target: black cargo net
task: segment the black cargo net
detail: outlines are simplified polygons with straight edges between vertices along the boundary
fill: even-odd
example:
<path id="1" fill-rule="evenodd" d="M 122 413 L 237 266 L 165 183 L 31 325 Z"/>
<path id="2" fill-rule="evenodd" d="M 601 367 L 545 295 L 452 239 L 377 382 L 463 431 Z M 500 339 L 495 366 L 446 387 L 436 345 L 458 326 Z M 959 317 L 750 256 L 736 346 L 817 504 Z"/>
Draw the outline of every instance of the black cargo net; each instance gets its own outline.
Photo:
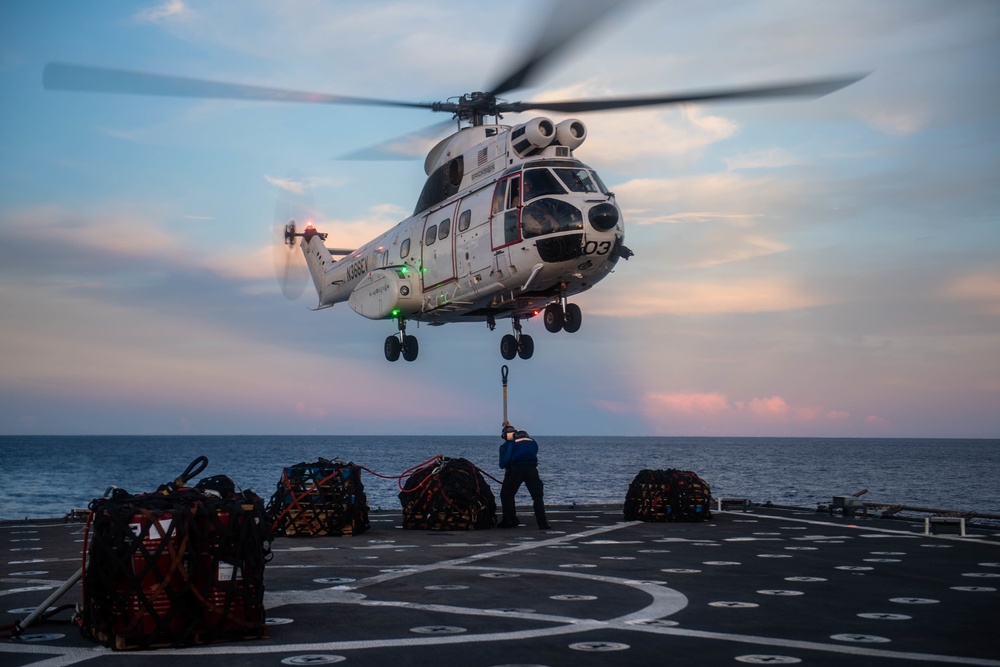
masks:
<path id="1" fill-rule="evenodd" d="M 676 469 L 658 470 L 643 469 L 636 476 L 629 486 L 624 505 L 624 520 L 638 520 L 650 522 L 701 521 L 711 517 L 710 506 L 711 494 L 709 485 L 695 473 Z"/>
<path id="2" fill-rule="evenodd" d="M 402 504 L 403 527 L 410 529 L 451 530 L 467 530 L 492 528 L 496 523 L 496 502 L 492 490 L 483 477 L 483 472 L 466 459 L 440 456 L 409 469 L 400 476 L 400 489 L 399 498 Z"/>
<path id="3" fill-rule="evenodd" d="M 250 491 L 233 493 L 231 480 L 218 478 L 222 491 L 207 487 L 133 496 L 119 489 L 111 496 L 93 501 L 83 551 L 90 556 L 83 575 L 82 634 L 115 649 L 140 649 L 197 644 L 215 641 L 266 637 L 263 601 L 265 564 L 270 557 L 270 531 L 262 500 Z"/>
<path id="4" fill-rule="evenodd" d="M 348 536 L 360 534 L 369 529 L 368 505 L 360 473 L 361 468 L 349 462 L 321 458 L 315 463 L 300 463 L 284 469 L 276 490 L 267 506 L 267 514 L 271 519 L 275 536 Z"/>

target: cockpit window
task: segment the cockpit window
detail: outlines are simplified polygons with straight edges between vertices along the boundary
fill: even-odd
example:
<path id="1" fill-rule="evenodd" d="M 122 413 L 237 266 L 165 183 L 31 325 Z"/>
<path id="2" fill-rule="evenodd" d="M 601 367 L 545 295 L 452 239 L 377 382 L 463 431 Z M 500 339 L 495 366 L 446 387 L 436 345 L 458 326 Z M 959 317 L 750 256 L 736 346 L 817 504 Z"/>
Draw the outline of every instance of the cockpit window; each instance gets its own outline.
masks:
<path id="1" fill-rule="evenodd" d="M 563 168 L 561 169 L 554 169 L 556 173 L 570 191 L 575 192 L 606 192 L 603 188 L 599 189 L 599 187 L 591 177 L 591 172 L 585 169 L 571 168 Z"/>
<path id="2" fill-rule="evenodd" d="M 524 171 L 524 184 L 523 201 L 526 203 L 530 200 L 543 195 L 563 194 L 567 193 L 565 189 L 551 171 L 543 168 L 544 169 L 532 169 Z"/>

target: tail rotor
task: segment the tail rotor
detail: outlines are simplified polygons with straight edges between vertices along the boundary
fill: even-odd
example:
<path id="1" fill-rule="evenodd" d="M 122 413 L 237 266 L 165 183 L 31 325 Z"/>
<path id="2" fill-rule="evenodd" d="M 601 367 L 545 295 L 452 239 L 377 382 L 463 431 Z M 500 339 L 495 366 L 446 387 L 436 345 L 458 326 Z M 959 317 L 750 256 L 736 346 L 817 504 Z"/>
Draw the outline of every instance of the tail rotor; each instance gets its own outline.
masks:
<path id="1" fill-rule="evenodd" d="M 311 195 L 305 182 L 304 176 L 299 172 L 292 172 L 286 179 L 272 181 L 278 188 L 278 192 L 273 223 L 271 227 L 271 243 L 276 277 L 285 297 L 290 300 L 297 300 L 303 293 L 309 277 L 308 269 L 297 239 L 307 225 L 312 223 L 316 215 Z"/>

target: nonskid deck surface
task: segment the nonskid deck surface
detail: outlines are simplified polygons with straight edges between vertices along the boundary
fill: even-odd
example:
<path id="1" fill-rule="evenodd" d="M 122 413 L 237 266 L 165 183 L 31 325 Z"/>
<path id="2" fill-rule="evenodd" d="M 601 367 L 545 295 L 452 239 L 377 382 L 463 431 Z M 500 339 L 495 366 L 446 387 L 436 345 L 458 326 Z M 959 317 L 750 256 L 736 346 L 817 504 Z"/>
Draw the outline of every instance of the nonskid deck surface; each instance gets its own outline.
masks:
<path id="1" fill-rule="evenodd" d="M 274 557 L 265 570 L 269 639 L 137 652 L 114 652 L 81 637 L 75 626 L 48 622 L 30 627 L 19 640 L 0 642 L 0 663 L 7 665 L 176 665 L 230 665 L 330 664 L 487 666 L 504 665 L 802 664 L 817 665 L 892 665 L 933 663 L 1000 666 L 1000 635 L 995 624 L 1000 608 L 1000 537 L 991 532 L 925 535 L 923 523 L 879 519 L 831 517 L 811 511 L 761 507 L 749 512 L 717 512 L 705 523 L 623 523 L 620 507 L 549 509 L 551 531 L 538 531 L 532 522 L 517 529 L 449 532 L 402 530 L 400 513 L 372 513 L 372 530 L 351 538 L 279 538 L 273 544 Z M 83 524 L 27 523 L 0 525 L 0 624 L 22 619 L 79 568 Z M 58 604 L 80 602 L 80 588 L 70 590 Z"/>

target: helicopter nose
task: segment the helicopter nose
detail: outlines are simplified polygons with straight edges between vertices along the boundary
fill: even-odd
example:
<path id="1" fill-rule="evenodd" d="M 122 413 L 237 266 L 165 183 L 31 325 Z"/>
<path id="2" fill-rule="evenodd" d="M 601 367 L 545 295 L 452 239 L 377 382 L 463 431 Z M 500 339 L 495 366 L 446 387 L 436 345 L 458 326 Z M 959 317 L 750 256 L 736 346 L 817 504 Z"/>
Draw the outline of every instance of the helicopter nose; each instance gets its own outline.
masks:
<path id="1" fill-rule="evenodd" d="M 588 217 L 591 225 L 598 231 L 607 232 L 614 228 L 618 223 L 620 216 L 617 208 L 609 203 L 605 202 L 589 208 Z"/>

